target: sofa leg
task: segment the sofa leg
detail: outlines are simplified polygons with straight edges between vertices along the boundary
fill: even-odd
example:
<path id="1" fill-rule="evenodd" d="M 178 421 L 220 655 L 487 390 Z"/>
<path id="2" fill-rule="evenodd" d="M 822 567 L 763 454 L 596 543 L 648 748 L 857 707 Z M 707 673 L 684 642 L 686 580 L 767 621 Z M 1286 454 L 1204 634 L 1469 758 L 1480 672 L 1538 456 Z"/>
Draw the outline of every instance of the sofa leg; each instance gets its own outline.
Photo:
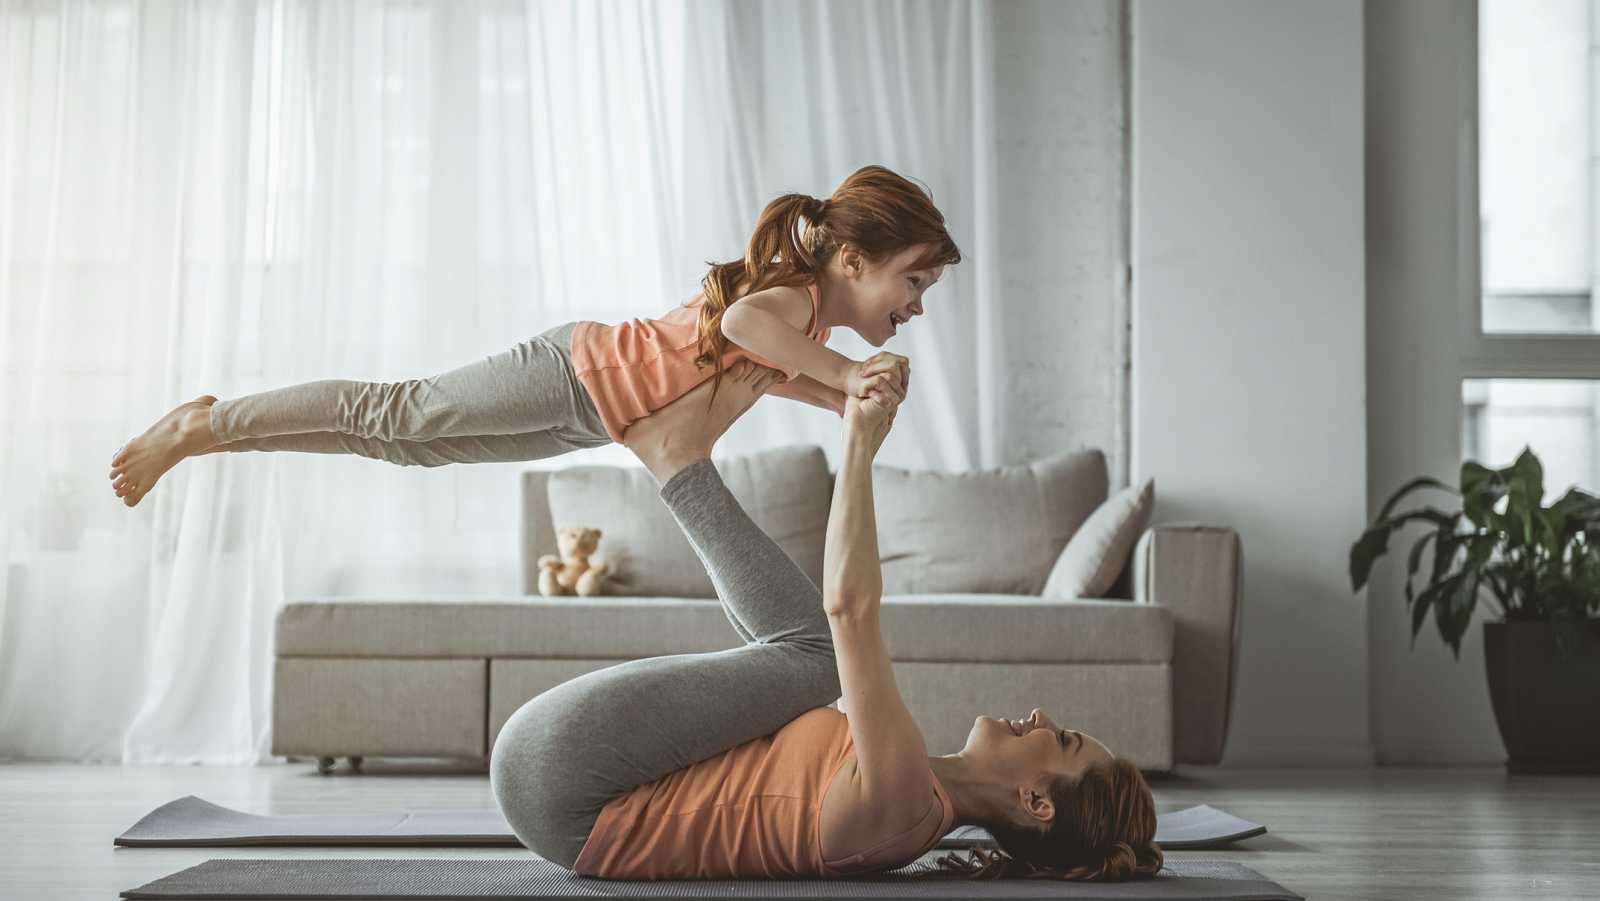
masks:
<path id="1" fill-rule="evenodd" d="M 317 768 L 319 773 L 323 775 L 331 774 L 334 769 L 336 761 L 334 757 L 328 756 L 322 756 L 318 758 Z"/>
<path id="2" fill-rule="evenodd" d="M 359 773 L 365 757 L 358 755 L 354 755 L 349 758 L 352 770 Z"/>

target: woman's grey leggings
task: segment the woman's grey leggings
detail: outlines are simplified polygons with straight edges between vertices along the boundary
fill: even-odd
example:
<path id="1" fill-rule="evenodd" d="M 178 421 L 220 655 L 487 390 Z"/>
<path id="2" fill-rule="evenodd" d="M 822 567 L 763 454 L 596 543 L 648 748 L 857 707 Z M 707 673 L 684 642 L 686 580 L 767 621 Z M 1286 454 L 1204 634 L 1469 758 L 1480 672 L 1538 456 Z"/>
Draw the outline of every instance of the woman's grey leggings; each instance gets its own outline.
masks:
<path id="1" fill-rule="evenodd" d="M 738 504 L 709 460 L 701 460 L 672 476 L 659 492 L 708 571 L 729 620 L 746 644 L 736 649 L 633 660 L 576 677 L 529 700 L 511 716 L 495 740 L 490 767 L 491 785 L 501 810 L 519 840 L 540 856 L 571 869 L 603 805 L 620 794 L 756 738 L 770 734 L 807 710 L 830 704 L 841 695 L 831 634 L 819 589 Z"/>
<path id="2" fill-rule="evenodd" d="M 244 451 L 289 451 L 356 454 L 402 465 L 440 466 L 445 464 L 535 460 L 612 442 L 588 393 L 575 374 L 570 355 L 570 335 L 576 323 L 566 323 L 500 353 L 433 377 L 391 383 L 342 380 L 313 381 L 215 402 L 210 409 L 210 424 L 218 443 L 204 453 Z"/>

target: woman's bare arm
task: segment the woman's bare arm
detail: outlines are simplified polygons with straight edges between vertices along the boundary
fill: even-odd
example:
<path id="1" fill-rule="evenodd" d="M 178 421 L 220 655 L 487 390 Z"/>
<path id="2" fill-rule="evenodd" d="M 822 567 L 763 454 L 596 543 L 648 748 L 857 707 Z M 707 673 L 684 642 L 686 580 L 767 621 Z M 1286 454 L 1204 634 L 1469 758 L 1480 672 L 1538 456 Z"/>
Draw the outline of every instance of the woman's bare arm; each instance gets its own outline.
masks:
<path id="1" fill-rule="evenodd" d="M 845 440 L 828 523 L 825 548 L 823 596 L 834 644 L 845 709 L 856 751 L 862 797 L 887 831 L 902 829 L 923 817 L 933 797 L 924 738 L 899 693 L 879 623 L 882 582 L 872 493 L 872 463 L 888 427 L 897 401 L 884 393 L 865 399 L 847 399 Z"/>

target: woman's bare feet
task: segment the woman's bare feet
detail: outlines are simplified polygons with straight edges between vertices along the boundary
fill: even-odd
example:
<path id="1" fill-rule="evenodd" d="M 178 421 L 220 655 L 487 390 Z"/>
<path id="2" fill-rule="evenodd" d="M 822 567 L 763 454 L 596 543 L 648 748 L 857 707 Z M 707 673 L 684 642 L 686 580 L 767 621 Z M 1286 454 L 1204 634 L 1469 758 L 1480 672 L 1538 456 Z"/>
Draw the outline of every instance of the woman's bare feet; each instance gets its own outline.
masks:
<path id="1" fill-rule="evenodd" d="M 135 506 L 165 473 L 184 458 L 215 444 L 209 417 L 211 405 L 218 399 L 208 394 L 172 409 L 142 434 L 119 449 L 111 462 L 110 476 L 115 494 L 129 507 Z"/>
<path id="2" fill-rule="evenodd" d="M 708 379 L 670 404 L 633 423 L 624 434 L 622 443 L 636 454 L 660 484 L 665 484 L 676 473 L 690 464 L 708 457 L 715 443 L 729 427 L 781 378 L 781 373 L 744 359 L 724 371 L 713 400 L 712 380 Z"/>

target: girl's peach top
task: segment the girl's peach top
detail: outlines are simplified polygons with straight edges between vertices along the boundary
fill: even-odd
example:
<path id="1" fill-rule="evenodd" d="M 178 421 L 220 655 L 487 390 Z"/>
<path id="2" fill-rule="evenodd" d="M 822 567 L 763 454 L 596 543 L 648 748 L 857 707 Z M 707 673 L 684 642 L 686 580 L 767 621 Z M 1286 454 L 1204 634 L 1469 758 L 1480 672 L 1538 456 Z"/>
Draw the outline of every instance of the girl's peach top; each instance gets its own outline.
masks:
<path id="1" fill-rule="evenodd" d="M 760 737 L 622 794 L 604 805 L 573 867 L 577 874 L 621 879 L 826 878 L 892 869 L 908 864 L 935 846 L 954 824 L 954 808 L 948 794 L 929 768 L 929 805 L 924 815 L 906 831 L 841 859 L 823 860 L 820 829 L 823 796 L 838 772 L 855 754 L 846 716 L 827 706 L 804 712 L 772 735 Z"/>
<path id="2" fill-rule="evenodd" d="M 703 292 L 660 319 L 634 319 L 615 325 L 580 320 L 573 330 L 570 348 L 575 373 L 588 392 L 611 439 L 620 443 L 627 426 L 672 402 L 715 374 L 714 366 L 698 367 L 698 317 L 705 300 Z M 723 355 L 724 369 L 743 357 L 782 372 L 787 382 L 798 376 L 798 369 L 782 366 L 730 343 Z M 832 329 L 818 329 L 818 289 L 814 281 L 808 287 L 813 312 L 804 333 L 818 344 L 825 344 Z"/>

